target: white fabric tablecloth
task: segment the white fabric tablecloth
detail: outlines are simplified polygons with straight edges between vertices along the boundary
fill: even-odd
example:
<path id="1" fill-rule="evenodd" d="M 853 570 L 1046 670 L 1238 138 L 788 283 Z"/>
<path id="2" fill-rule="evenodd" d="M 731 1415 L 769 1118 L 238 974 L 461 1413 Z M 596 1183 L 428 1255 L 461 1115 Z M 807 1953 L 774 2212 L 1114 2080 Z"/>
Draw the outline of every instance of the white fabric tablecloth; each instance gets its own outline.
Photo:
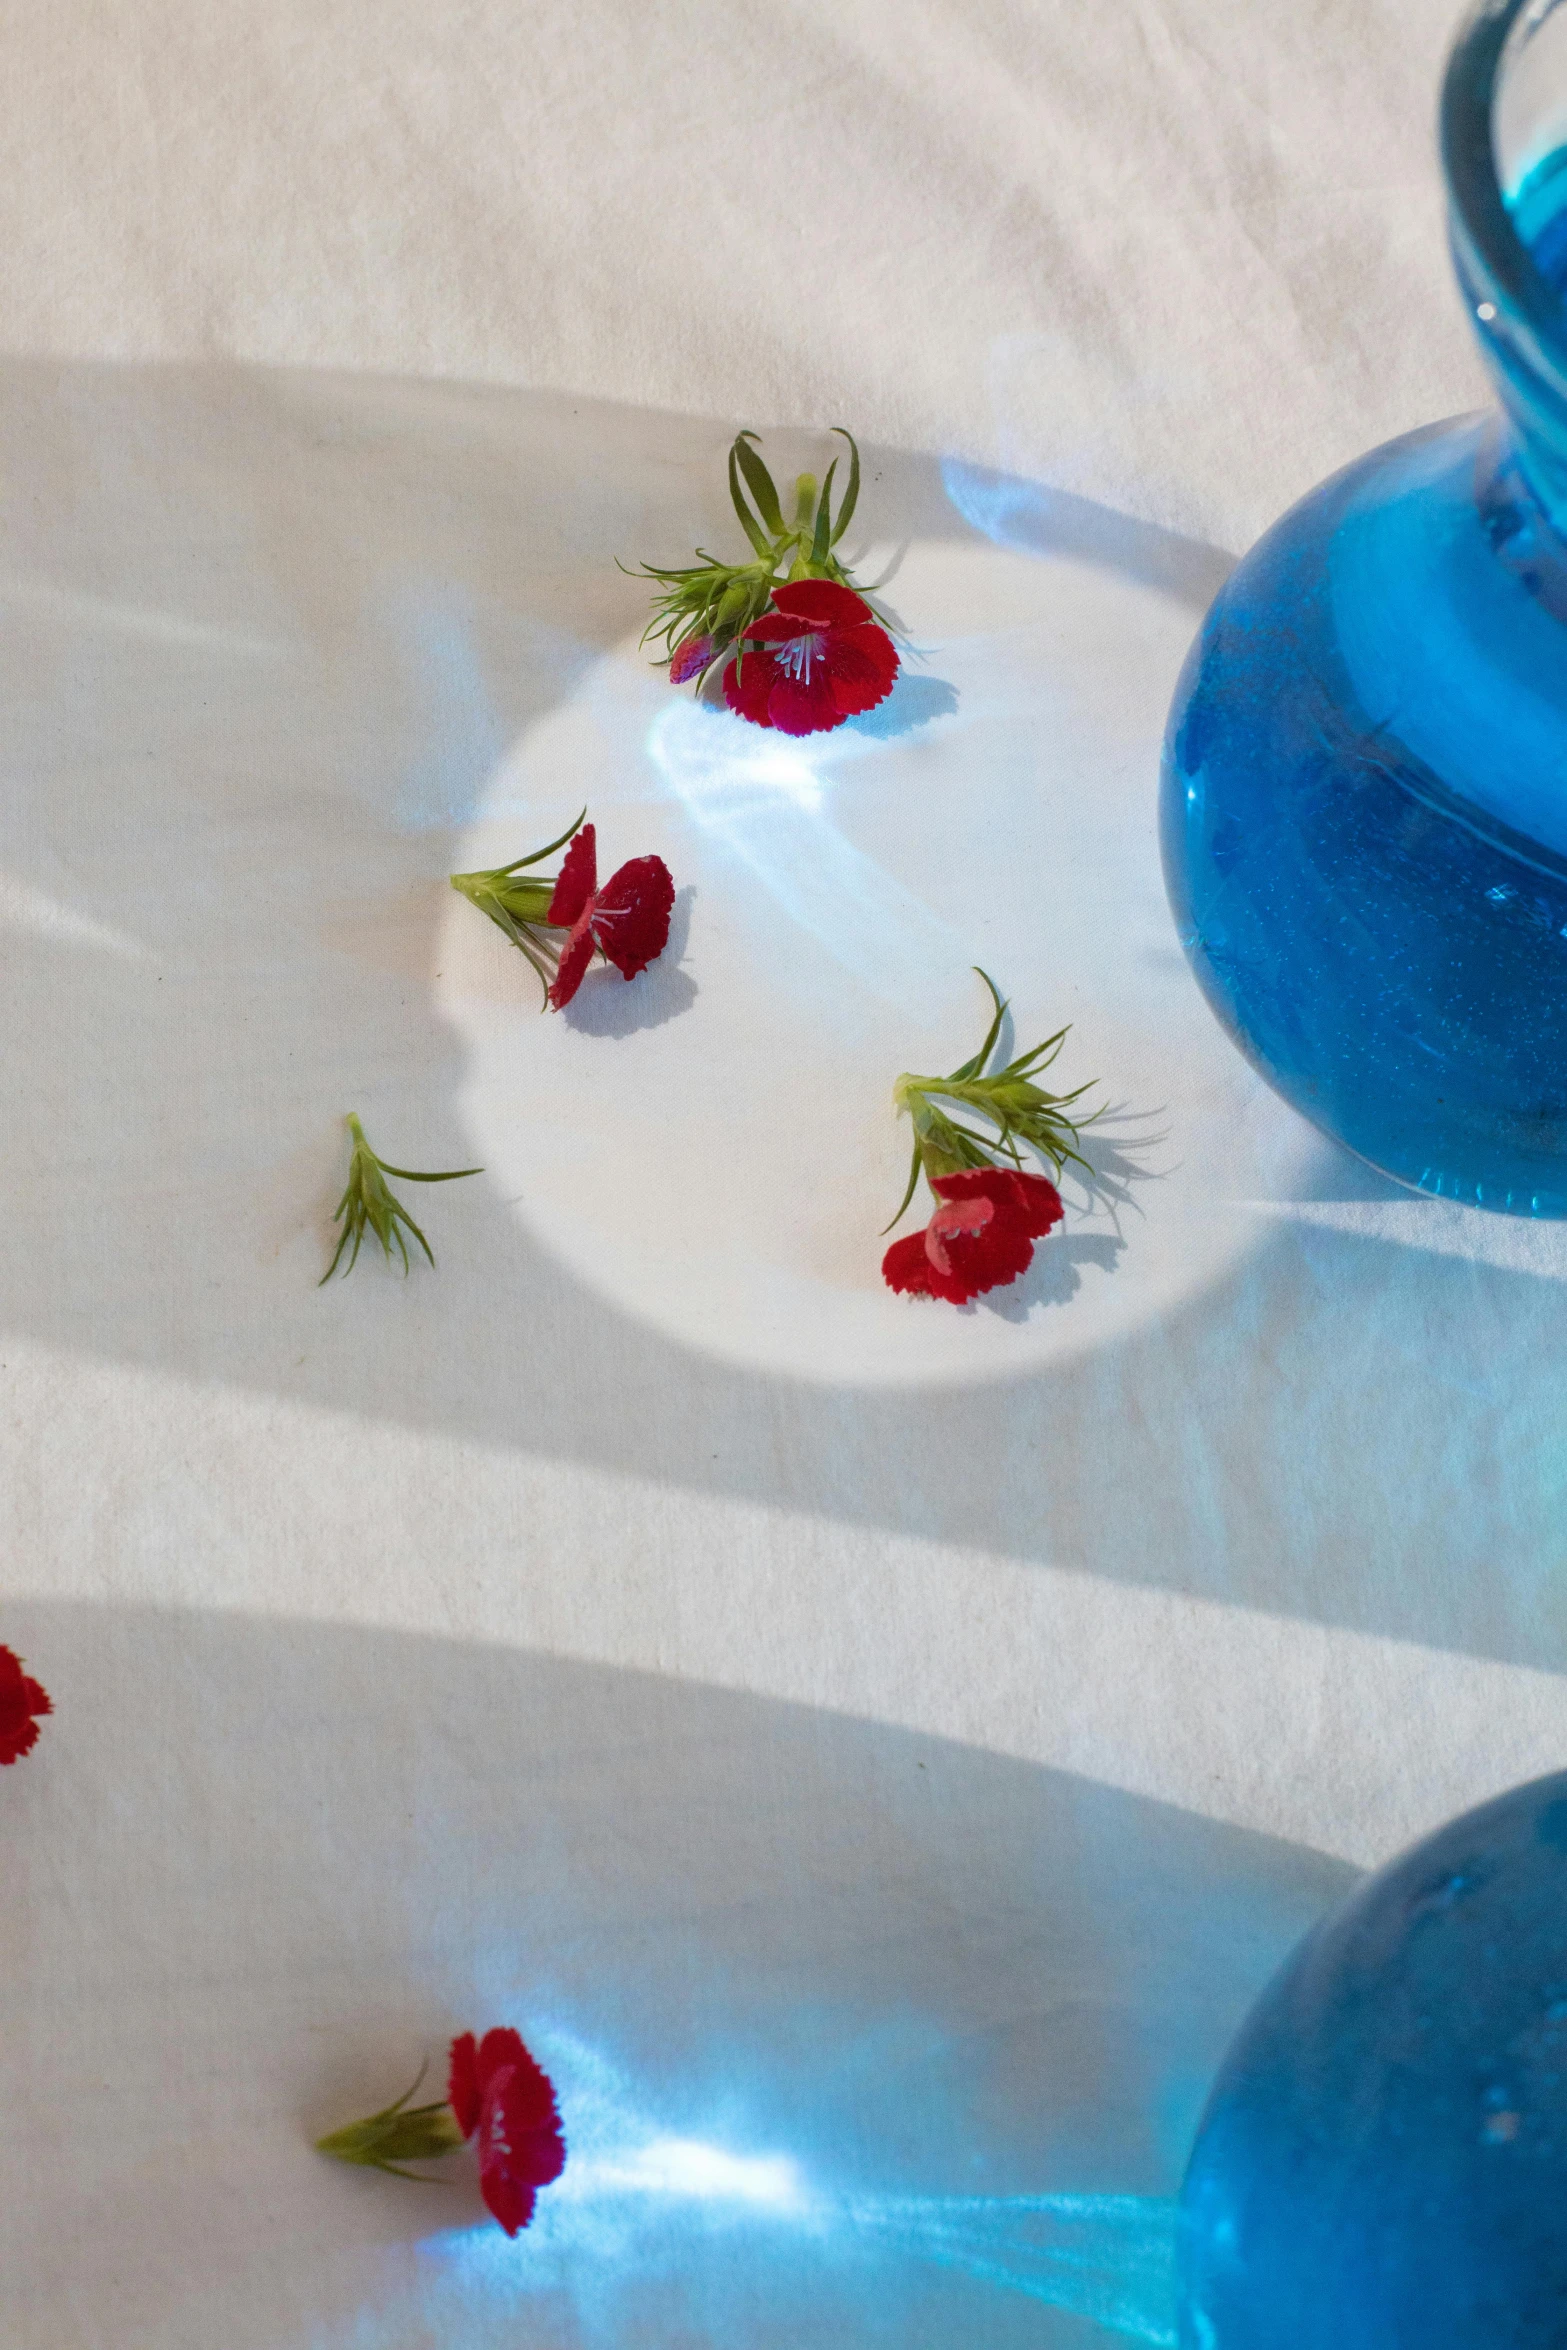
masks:
<path id="1" fill-rule="evenodd" d="M 1160 726 L 1183 651 L 1234 550 L 1314 478 L 1373 440 L 1481 397 L 1446 269 L 1430 121 L 1448 10 L 1379 0 L 520 8 L 145 2 L 112 11 L 8 12 L 0 210 L 0 921 L 8 1114 L 0 1141 L 1 1630 L 56 1698 L 37 1753 L 0 1779 L 0 2335 L 9 2350 L 409 2350 L 423 2344 L 1063 2343 L 1167 2338 L 1167 2206 L 1214 2061 L 1279 1954 L 1360 1865 L 1563 1752 L 1563 1240 L 1395 1192 L 1302 1126 L 1249 1075 L 1201 1006 L 1164 912 L 1152 821 Z M 730 545 L 721 458 L 740 421 L 791 471 L 840 420 L 866 443 L 861 542 L 916 648 L 886 709 L 810 744 L 760 737 L 673 694 L 636 651 L 642 596 L 614 564 Z M 1025 1284 L 965 1315 L 891 1299 L 876 1268 L 906 1160 L 888 1096 L 899 1068 L 953 1066 L 983 1031 L 978 962 L 1014 996 L 1020 1044 L 1071 1020 L 1063 1074 L 1104 1081 L 1121 1208 L 1079 1199 Z M 573 2162 L 517 2246 L 482 2225 L 477 2198 L 328 2169 L 309 2137 L 392 2096 L 455 2029 L 510 2019 L 561 2082 Z M 658 850 L 681 885 L 670 955 L 633 987 L 596 973 L 567 1016 L 540 1020 L 529 970 L 444 882 L 544 841 L 589 801 L 605 862 Z M 319 1290 L 350 1107 L 399 1164 L 486 1166 L 474 1182 L 411 1195 L 440 1264 Z"/>

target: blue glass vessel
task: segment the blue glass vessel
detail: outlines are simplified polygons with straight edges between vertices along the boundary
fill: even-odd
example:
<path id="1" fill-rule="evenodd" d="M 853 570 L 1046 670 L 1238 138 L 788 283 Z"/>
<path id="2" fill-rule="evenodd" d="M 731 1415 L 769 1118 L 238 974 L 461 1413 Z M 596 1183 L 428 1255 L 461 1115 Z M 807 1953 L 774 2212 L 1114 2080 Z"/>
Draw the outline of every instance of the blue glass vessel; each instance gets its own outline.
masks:
<path id="1" fill-rule="evenodd" d="M 1567 1772 L 1524 1786 L 1451 1824 L 1369 1880 L 1306 1939 L 1260 2000 L 1227 2057 L 1209 2102 L 1183 2188 L 1179 2230 L 1182 2350 L 1559 2350 L 1567 2340 Z"/>
<path id="2" fill-rule="evenodd" d="M 1567 1217 L 1567 4 L 1562 0 L 1493 0 L 1471 19 L 1451 59 L 1441 122 L 1456 269 L 1502 403 L 1498 414 L 1432 426 L 1373 452 L 1312 493 L 1260 542 L 1223 588 L 1187 661 L 1165 744 L 1162 833 L 1167 885 L 1182 941 L 1210 1004 L 1248 1058 L 1292 1106 L 1380 1170 L 1419 1189 L 1522 1215 Z"/>

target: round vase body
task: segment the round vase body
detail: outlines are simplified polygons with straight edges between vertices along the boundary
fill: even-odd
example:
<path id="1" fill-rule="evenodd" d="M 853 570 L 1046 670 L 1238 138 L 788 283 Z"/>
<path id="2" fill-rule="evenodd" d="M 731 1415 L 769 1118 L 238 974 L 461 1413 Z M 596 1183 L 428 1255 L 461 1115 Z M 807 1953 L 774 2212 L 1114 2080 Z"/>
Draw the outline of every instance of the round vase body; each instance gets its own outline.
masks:
<path id="1" fill-rule="evenodd" d="M 1542 578 L 1542 520 L 1492 423 L 1472 420 L 1420 432 L 1362 459 L 1297 506 L 1244 560 L 1218 597 L 1182 675 L 1167 736 L 1161 809 L 1166 880 L 1180 935 L 1211 1005 L 1256 1067 L 1298 1110 L 1382 1171 L 1426 1190 L 1528 1215 L 1567 1216 L 1567 576 Z"/>
<path id="2" fill-rule="evenodd" d="M 1260 2000 L 1225 2061 L 1201 2126 L 1181 2197 L 1181 2350 L 1560 2350 L 1567 2337 L 1567 1772 L 1526 1786 L 1453 1823 L 1372 1878 L 1304 1942 Z"/>
<path id="3" fill-rule="evenodd" d="M 1485 0 L 1453 53 L 1442 117 L 1457 275 L 1502 402 L 1498 414 L 1431 428 L 1371 453 L 1304 500 L 1243 561 L 1219 595 L 1182 675 L 1166 740 L 1161 821 L 1167 884 L 1182 941 L 1212 1007 L 1254 1065 L 1293 1106 L 1378 1169 L 1420 1189 L 1527 1216 L 1567 1217 L 1567 0 Z"/>

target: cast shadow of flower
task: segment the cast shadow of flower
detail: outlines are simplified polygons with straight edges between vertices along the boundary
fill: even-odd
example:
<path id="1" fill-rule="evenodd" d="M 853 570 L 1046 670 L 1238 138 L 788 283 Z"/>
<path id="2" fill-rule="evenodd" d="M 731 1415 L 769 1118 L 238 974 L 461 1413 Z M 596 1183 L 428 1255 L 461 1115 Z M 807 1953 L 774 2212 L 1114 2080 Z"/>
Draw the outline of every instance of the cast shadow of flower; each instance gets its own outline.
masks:
<path id="1" fill-rule="evenodd" d="M 1089 1168 L 1070 1170 L 1076 1181 L 1064 1183 L 1070 1209 L 1076 1191 L 1084 1214 L 1106 1216 L 1109 1230 L 1077 1228 L 1040 1241 L 1028 1271 L 1006 1288 L 990 1292 L 964 1311 L 984 1310 L 1015 1325 L 1025 1322 L 1036 1308 L 1065 1305 L 1080 1291 L 1084 1268 L 1095 1268 L 1107 1275 L 1116 1270 L 1127 1243 L 1121 1226 L 1124 1212 L 1141 1213 L 1134 1196 L 1136 1185 L 1165 1179 L 1169 1169 L 1148 1164 L 1148 1157 L 1166 1138 L 1167 1130 L 1149 1131 L 1149 1121 L 1161 1112 L 1139 1112 L 1114 1103 L 1079 1138 Z"/>
<path id="2" fill-rule="evenodd" d="M 1080 1291 L 1084 1266 L 1096 1268 L 1106 1275 L 1115 1271 L 1126 1242 L 1119 1234 L 1104 1232 L 1055 1237 L 1038 1244 L 1029 1270 L 1005 1289 L 991 1292 L 965 1311 L 976 1312 L 980 1306 L 999 1319 L 1018 1325 L 1026 1322 L 1036 1308 L 1066 1305 Z"/>
<path id="3" fill-rule="evenodd" d="M 608 968 L 596 968 L 560 1016 L 575 1031 L 594 1036 L 619 1038 L 662 1026 L 689 1009 L 698 992 L 694 979 L 680 966 L 688 943 L 693 887 L 677 890 L 667 945 L 658 959 L 636 978 L 626 982 Z"/>
<path id="4" fill-rule="evenodd" d="M 913 675 L 904 670 L 885 702 L 844 722 L 845 731 L 879 739 L 890 739 L 906 735 L 936 718 L 956 714 L 959 699 L 955 688 L 945 680 Z"/>

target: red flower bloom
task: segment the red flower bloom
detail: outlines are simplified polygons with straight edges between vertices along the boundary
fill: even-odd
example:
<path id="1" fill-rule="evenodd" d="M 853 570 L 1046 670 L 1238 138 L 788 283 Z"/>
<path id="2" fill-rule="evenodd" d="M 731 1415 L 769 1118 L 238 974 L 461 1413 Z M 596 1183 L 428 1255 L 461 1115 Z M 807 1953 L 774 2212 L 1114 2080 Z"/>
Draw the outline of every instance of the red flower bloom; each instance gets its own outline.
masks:
<path id="1" fill-rule="evenodd" d="M 772 591 L 773 610 L 763 614 L 745 630 L 743 660 L 731 659 L 724 673 L 723 688 L 728 707 L 751 722 L 796 735 L 830 729 L 882 702 L 890 692 L 900 667 L 898 651 L 864 599 L 830 580 L 808 579 L 782 585 Z"/>
<path id="2" fill-rule="evenodd" d="M 37 1720 L 52 1713 L 52 1703 L 41 1685 L 24 1672 L 21 1661 L 8 1647 L 0 1646 L 0 1766 L 13 1764 L 29 1753 L 39 1739 Z"/>
<path id="3" fill-rule="evenodd" d="M 454 2039 L 450 2050 L 449 2106 L 465 2139 L 476 2133 L 481 2189 L 486 2204 L 508 2236 L 515 2236 L 533 2217 L 537 2189 L 553 2182 L 564 2171 L 566 2149 L 553 2086 L 514 2029 L 491 2029 L 477 2045 L 471 2032 Z"/>
<path id="4" fill-rule="evenodd" d="M 548 993 L 551 1005 L 559 1011 L 577 993 L 596 947 L 629 981 L 661 953 L 667 942 L 675 894 L 672 876 L 661 858 L 654 855 L 632 860 L 620 867 L 601 890 L 596 885 L 596 842 L 594 825 L 586 823 L 572 838 L 547 911 L 547 923 L 570 930 Z"/>
<path id="5" fill-rule="evenodd" d="M 695 676 L 707 666 L 712 656 L 713 642 L 711 635 L 698 635 L 685 641 L 676 652 L 668 667 L 671 684 L 681 684 Z"/>
<path id="6" fill-rule="evenodd" d="M 924 1231 L 895 1241 L 883 1257 L 883 1277 L 894 1291 L 965 1303 L 981 1293 L 1015 1280 L 1031 1264 L 1034 1240 L 1046 1235 L 1063 1217 L 1060 1193 L 1047 1178 L 1010 1169 L 977 1169 L 931 1178 L 931 1188 L 940 1202 Z"/>

